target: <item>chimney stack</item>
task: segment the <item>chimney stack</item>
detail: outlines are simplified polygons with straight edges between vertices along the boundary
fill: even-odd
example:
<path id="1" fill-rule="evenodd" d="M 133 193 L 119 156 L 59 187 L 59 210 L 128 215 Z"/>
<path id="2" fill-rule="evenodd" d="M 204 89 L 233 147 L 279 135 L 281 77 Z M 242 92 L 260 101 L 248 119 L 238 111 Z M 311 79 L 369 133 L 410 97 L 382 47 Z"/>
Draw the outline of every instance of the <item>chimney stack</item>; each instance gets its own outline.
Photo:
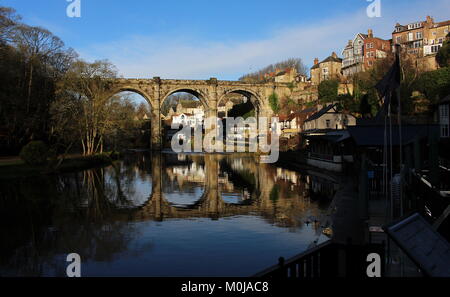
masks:
<path id="1" fill-rule="evenodd" d="M 368 31 L 368 38 L 373 38 L 373 31 L 374 30 L 370 29 Z"/>
<path id="2" fill-rule="evenodd" d="M 314 65 L 320 64 L 319 63 L 319 59 L 317 58 L 316 57 L 314 61 Z"/>
<path id="3" fill-rule="evenodd" d="M 334 52 L 332 52 L 332 57 L 334 58 L 338 58 L 337 54 Z"/>

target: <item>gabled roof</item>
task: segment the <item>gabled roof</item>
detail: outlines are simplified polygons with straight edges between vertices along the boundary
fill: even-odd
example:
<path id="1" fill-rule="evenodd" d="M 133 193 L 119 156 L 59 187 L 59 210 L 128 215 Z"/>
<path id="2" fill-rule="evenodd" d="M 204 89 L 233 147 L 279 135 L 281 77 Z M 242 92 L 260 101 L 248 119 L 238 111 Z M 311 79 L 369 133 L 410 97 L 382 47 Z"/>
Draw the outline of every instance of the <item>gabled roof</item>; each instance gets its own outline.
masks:
<path id="1" fill-rule="evenodd" d="M 320 64 L 328 62 L 333 62 L 342 63 L 342 59 L 338 57 L 333 57 L 335 56 L 331 55 L 329 56 L 325 59 L 319 63 L 312 66 L 311 69 L 316 69 L 320 67 Z"/>
<path id="2" fill-rule="evenodd" d="M 192 116 L 194 115 L 191 113 L 176 113 L 171 116 L 176 117 L 181 116 L 185 115 L 183 116 L 189 116 L 187 117 Z"/>
<path id="3" fill-rule="evenodd" d="M 286 121 L 288 117 L 287 115 L 278 115 L 279 122 L 280 121 Z"/>
<path id="4" fill-rule="evenodd" d="M 366 34 L 361 33 L 357 33 L 353 39 L 353 40 L 350 45 L 349 43 L 348 45 L 348 42 L 346 46 L 345 45 L 343 52 L 342 50 L 342 55 L 345 51 L 346 50 L 354 47 L 355 40 L 359 37 L 360 37 L 364 40 L 368 38 L 368 35 Z"/>
<path id="5" fill-rule="evenodd" d="M 336 107 L 336 104 L 332 104 L 328 106 L 323 108 L 319 111 L 308 118 L 305 122 L 309 122 L 317 119 L 321 117 L 325 114 L 329 112 L 332 109 Z"/>
<path id="6" fill-rule="evenodd" d="M 368 38 L 368 35 L 367 34 L 359 33 L 355 36 L 355 39 L 359 36 L 363 37 L 361 38 L 364 39 Z"/>
<path id="7" fill-rule="evenodd" d="M 338 57 L 328 56 L 330 57 L 328 57 L 324 60 L 321 62 L 319 63 L 334 62 L 342 63 L 342 59 Z"/>
<path id="8" fill-rule="evenodd" d="M 437 26 L 438 27 L 450 25 L 450 20 L 448 20 L 446 21 L 440 22 L 436 24 Z"/>
<path id="9" fill-rule="evenodd" d="M 316 109 L 314 107 L 310 107 L 308 108 L 307 108 L 303 110 L 300 111 L 300 113 L 311 113 L 315 111 Z"/>
<path id="10" fill-rule="evenodd" d="M 308 113 L 314 113 L 315 109 L 316 108 L 311 107 L 300 111 L 290 113 L 289 115 L 280 115 L 279 117 L 280 121 L 291 121 L 302 116 L 303 114 L 303 116 Z"/>

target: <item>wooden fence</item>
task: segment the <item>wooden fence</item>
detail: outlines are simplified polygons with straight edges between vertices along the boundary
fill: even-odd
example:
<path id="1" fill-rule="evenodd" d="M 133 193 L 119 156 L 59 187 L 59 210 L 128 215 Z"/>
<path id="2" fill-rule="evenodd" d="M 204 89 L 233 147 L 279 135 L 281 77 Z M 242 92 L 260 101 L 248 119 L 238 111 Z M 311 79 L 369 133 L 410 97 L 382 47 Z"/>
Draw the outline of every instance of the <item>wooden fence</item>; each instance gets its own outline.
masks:
<path id="1" fill-rule="evenodd" d="M 255 275 L 255 277 L 272 278 L 314 279 L 319 278 L 328 278 L 345 277 L 362 279 L 367 277 L 367 268 L 370 263 L 367 260 L 367 256 L 372 253 L 377 253 L 381 258 L 381 266 L 382 275 L 384 275 L 384 263 L 385 253 L 384 244 L 372 244 L 363 246 L 359 246 L 350 244 L 341 244 L 335 243 L 330 240 L 290 259 L 286 260 L 280 257 L 278 264 L 268 268 Z"/>

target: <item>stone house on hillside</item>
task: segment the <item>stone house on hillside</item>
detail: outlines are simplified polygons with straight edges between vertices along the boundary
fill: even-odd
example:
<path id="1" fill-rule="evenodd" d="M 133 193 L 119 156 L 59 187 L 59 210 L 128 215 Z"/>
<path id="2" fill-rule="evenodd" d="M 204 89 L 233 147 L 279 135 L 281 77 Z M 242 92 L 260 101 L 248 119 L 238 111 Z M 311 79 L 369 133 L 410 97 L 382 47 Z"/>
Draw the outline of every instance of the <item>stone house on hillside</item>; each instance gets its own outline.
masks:
<path id="1" fill-rule="evenodd" d="M 327 57 L 324 61 L 319 62 L 318 58 L 315 58 L 314 65 L 311 69 L 311 83 L 315 85 L 319 85 L 323 81 L 331 79 L 339 79 L 341 76 L 342 59 L 338 57 L 334 51 L 331 56 Z"/>

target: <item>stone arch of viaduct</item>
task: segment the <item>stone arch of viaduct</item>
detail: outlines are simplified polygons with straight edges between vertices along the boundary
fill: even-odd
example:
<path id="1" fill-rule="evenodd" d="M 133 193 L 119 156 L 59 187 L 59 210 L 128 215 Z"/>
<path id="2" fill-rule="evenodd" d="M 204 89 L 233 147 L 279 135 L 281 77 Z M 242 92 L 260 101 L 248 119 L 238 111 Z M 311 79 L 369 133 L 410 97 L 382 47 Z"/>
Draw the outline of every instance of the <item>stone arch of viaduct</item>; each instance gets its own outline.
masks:
<path id="1" fill-rule="evenodd" d="M 129 91 L 137 93 L 144 97 L 148 102 L 151 107 L 151 138 L 152 150 L 160 150 L 162 147 L 162 137 L 161 108 L 164 101 L 171 95 L 177 92 L 185 92 L 190 93 L 199 98 L 203 105 L 206 117 L 217 117 L 218 108 L 220 104 L 228 94 L 237 93 L 249 98 L 254 105 L 258 116 L 272 117 L 273 113 L 269 103 L 269 98 L 273 93 L 277 94 L 279 98 L 290 95 L 291 91 L 287 83 L 248 83 L 236 81 L 223 81 L 212 78 L 208 80 L 185 80 L 161 79 L 157 76 L 152 79 L 120 79 L 114 80 L 111 86 L 111 91 L 109 95 L 112 96 L 123 91 Z"/>

